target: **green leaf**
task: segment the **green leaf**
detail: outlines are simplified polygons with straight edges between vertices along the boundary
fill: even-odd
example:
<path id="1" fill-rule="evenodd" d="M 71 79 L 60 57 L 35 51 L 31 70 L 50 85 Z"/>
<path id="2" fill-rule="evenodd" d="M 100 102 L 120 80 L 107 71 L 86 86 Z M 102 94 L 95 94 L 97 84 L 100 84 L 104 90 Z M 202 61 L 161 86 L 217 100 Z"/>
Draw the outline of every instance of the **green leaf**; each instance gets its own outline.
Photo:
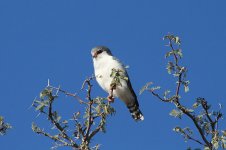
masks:
<path id="1" fill-rule="evenodd" d="M 0 118 L 0 135 L 5 135 L 7 130 L 11 128 L 13 127 L 9 124 L 4 122 L 4 119 L 1 115 Z"/>
<path id="2" fill-rule="evenodd" d="M 223 106 L 221 105 L 223 104 L 219 103 L 219 109 L 221 110 Z"/>
<path id="3" fill-rule="evenodd" d="M 211 142 L 213 145 L 214 149 L 218 149 L 219 147 L 219 142 L 214 140 L 213 143 Z"/>
<path id="4" fill-rule="evenodd" d="M 178 73 L 174 73 L 173 76 L 175 77 L 179 77 L 180 74 Z"/>
<path id="5" fill-rule="evenodd" d="M 180 118 L 180 120 L 183 113 L 182 112 L 175 109 L 173 109 L 170 113 L 171 116 Z"/>
<path id="6" fill-rule="evenodd" d="M 177 132 L 178 133 L 182 131 L 183 130 L 179 127 L 175 127 L 174 129 L 173 127 L 173 131 Z"/>
<path id="7" fill-rule="evenodd" d="M 167 96 L 170 92 L 170 90 L 166 90 L 163 95 L 165 100 L 166 98 L 167 100 Z"/>
<path id="8" fill-rule="evenodd" d="M 61 116 L 57 116 L 57 119 L 56 119 L 58 123 L 60 121 L 62 117 Z"/>
<path id="9" fill-rule="evenodd" d="M 153 91 L 158 90 L 162 87 L 158 86 L 154 86 L 156 87 L 153 87 L 149 90 Z"/>
<path id="10" fill-rule="evenodd" d="M 172 39 L 172 35 L 168 34 L 169 35 L 165 35 L 163 38 L 163 40 L 170 39 L 168 40 Z"/>
<path id="11" fill-rule="evenodd" d="M 128 77 L 124 76 L 121 76 L 121 79 L 128 81 Z"/>
<path id="12" fill-rule="evenodd" d="M 101 110 L 100 111 L 100 106 L 98 104 L 95 108 L 95 109 L 97 113 L 98 114 L 99 114 Z"/>
<path id="13" fill-rule="evenodd" d="M 175 38 L 175 43 L 179 45 L 181 44 L 181 41 L 179 37 L 177 35 Z"/>
<path id="14" fill-rule="evenodd" d="M 0 116 L 0 122 L 4 122 L 2 121 L 4 120 L 2 116 Z"/>
<path id="15" fill-rule="evenodd" d="M 189 86 L 185 85 L 184 86 L 185 93 L 186 92 L 190 91 L 189 90 Z"/>
<path id="16" fill-rule="evenodd" d="M 44 109 L 45 108 L 45 104 L 44 103 L 40 103 L 36 108 L 37 111 L 41 111 L 41 113 Z"/>
<path id="17" fill-rule="evenodd" d="M 153 84 L 152 82 L 148 82 L 147 84 L 146 82 L 146 85 L 142 87 L 139 93 L 140 96 L 145 90 L 146 90 L 150 87 L 149 86 Z"/>
<path id="18" fill-rule="evenodd" d="M 101 149 L 100 148 L 100 145 L 98 144 L 92 149 L 97 150 Z"/>
<path id="19" fill-rule="evenodd" d="M 186 109 L 186 111 L 190 113 L 194 112 L 194 110 L 192 109 Z"/>
<path id="20" fill-rule="evenodd" d="M 221 141 L 223 150 L 224 149 L 226 148 L 226 139 L 222 138 Z"/>
<path id="21" fill-rule="evenodd" d="M 33 132 L 36 132 L 37 133 L 42 131 L 33 121 L 32 124 L 32 128 Z"/>
<path id="22" fill-rule="evenodd" d="M 126 76 L 125 75 L 124 71 L 121 71 L 123 70 L 113 68 L 111 73 L 110 76 L 111 78 L 112 76 L 112 81 L 110 87 L 111 85 L 111 88 L 115 89 L 117 85 L 118 86 L 122 86 L 121 81 L 121 79 L 124 80 L 128 81 L 128 77 Z"/>
<path id="23" fill-rule="evenodd" d="M 226 136 L 226 130 L 223 130 L 222 133 L 225 138 Z"/>
<path id="24" fill-rule="evenodd" d="M 202 121 L 203 117 L 204 117 L 202 113 L 201 115 L 197 115 L 195 119 L 198 121 Z"/>
<path id="25" fill-rule="evenodd" d="M 166 69 L 167 69 L 169 75 L 170 74 L 173 72 L 171 71 L 175 71 L 175 64 L 174 66 L 173 62 L 168 62 Z"/>
<path id="26" fill-rule="evenodd" d="M 166 58 L 170 57 L 173 53 L 173 51 L 170 51 L 165 54 L 165 58 Z"/>
<path id="27" fill-rule="evenodd" d="M 35 123 L 33 121 L 32 124 L 32 129 L 34 132 L 37 127 Z"/>
<path id="28" fill-rule="evenodd" d="M 204 150 L 212 150 L 208 147 L 204 147 Z"/>
<path id="29" fill-rule="evenodd" d="M 51 92 L 52 91 L 48 89 L 44 89 L 40 94 L 40 98 L 42 99 L 46 96 L 50 96 L 49 95 Z"/>
<path id="30" fill-rule="evenodd" d="M 180 67 L 178 68 L 179 72 L 180 73 L 184 73 L 188 70 L 187 69 L 186 67 Z M 188 83 L 189 85 L 189 80 Z M 185 82 L 187 82 L 186 80 Z"/>
<path id="31" fill-rule="evenodd" d="M 64 124 L 68 124 L 68 121 L 67 120 L 63 120 L 62 123 Z"/>
<path id="32" fill-rule="evenodd" d="M 186 92 L 190 91 L 189 90 L 189 86 L 188 86 L 190 83 L 190 81 L 182 81 L 182 83 L 184 86 L 185 93 Z M 182 68 L 183 68 L 183 67 L 182 66 Z"/>
<path id="33" fill-rule="evenodd" d="M 181 49 L 177 49 L 172 52 L 177 55 L 181 58 L 183 57 L 182 50 Z"/>
<path id="34" fill-rule="evenodd" d="M 126 69 L 131 68 L 129 67 L 131 66 L 127 65 L 123 67 Z"/>
<path id="35" fill-rule="evenodd" d="M 192 107 L 195 109 L 196 108 L 200 106 L 200 103 L 196 102 L 195 102 Z"/>
<path id="36" fill-rule="evenodd" d="M 108 114 L 108 109 L 106 105 L 105 104 L 104 109 L 105 114 Z"/>

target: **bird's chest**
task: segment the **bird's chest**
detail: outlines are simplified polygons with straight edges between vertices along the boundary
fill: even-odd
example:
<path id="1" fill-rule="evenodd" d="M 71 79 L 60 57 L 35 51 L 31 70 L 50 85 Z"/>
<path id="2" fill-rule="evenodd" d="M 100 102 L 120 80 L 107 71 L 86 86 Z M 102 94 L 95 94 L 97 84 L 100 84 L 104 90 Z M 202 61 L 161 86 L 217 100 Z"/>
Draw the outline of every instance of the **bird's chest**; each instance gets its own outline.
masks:
<path id="1" fill-rule="evenodd" d="M 110 83 L 111 85 L 112 78 L 110 77 L 112 68 L 108 64 L 104 64 L 100 66 L 99 66 L 95 69 L 95 73 L 96 79 L 99 85 L 107 92 L 109 92 L 110 88 Z"/>
<path id="2" fill-rule="evenodd" d="M 122 68 L 119 62 L 116 61 L 112 59 L 108 58 L 109 59 L 102 59 L 95 62 L 94 61 L 95 73 L 96 79 L 100 86 L 107 92 L 111 91 L 110 90 L 110 85 L 112 81 L 112 77 L 110 77 L 113 68 L 118 69 L 122 69 Z"/>

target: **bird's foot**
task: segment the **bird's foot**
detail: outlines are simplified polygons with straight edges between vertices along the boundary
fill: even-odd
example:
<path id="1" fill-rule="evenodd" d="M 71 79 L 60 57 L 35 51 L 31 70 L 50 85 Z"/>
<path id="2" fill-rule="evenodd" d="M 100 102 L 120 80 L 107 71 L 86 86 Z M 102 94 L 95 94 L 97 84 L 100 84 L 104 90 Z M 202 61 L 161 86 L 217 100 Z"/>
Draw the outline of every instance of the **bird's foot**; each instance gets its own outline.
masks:
<path id="1" fill-rule="evenodd" d="M 115 102 L 114 101 L 114 97 L 111 95 L 110 94 L 107 98 L 107 100 L 111 103 Z"/>

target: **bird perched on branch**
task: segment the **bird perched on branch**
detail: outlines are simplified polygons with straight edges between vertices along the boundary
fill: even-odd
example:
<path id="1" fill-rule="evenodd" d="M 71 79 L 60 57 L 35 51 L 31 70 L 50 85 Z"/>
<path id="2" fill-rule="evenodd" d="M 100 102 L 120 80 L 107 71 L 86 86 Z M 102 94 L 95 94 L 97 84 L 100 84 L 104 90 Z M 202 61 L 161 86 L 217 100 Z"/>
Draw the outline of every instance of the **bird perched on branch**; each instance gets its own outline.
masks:
<path id="1" fill-rule="evenodd" d="M 114 97 L 118 97 L 120 99 L 125 103 L 129 110 L 132 116 L 136 121 L 140 120 L 144 120 L 142 113 L 139 108 L 139 104 L 137 98 L 137 97 L 133 89 L 127 73 L 125 68 L 122 63 L 112 55 L 110 49 L 104 46 L 97 46 L 91 50 L 91 54 L 93 58 L 94 70 L 97 82 L 101 87 L 104 90 L 109 94 L 108 99 L 110 102 L 114 102 Z"/>

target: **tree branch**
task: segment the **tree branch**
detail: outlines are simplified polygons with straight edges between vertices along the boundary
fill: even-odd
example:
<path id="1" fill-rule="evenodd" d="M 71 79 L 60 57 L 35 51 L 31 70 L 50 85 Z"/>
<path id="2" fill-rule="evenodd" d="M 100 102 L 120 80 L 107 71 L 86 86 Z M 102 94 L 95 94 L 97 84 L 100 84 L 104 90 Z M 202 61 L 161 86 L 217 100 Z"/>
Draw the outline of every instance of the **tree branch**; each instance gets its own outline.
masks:
<path id="1" fill-rule="evenodd" d="M 48 112 L 48 116 L 51 121 L 57 129 L 58 129 L 65 139 L 66 139 L 70 142 L 72 143 L 73 147 L 78 148 L 80 147 L 66 134 L 64 129 L 53 117 L 52 108 L 52 104 L 54 100 L 54 96 L 53 98 L 52 94 L 50 94 L 49 107 Z"/>
<path id="2" fill-rule="evenodd" d="M 180 50 L 181 49 L 175 50 L 174 47 L 174 43 L 178 45 L 178 47 L 180 46 L 180 42 L 178 37 L 176 37 L 173 35 L 168 35 L 164 37 L 169 40 L 169 44 L 168 46 L 172 49 L 166 55 L 166 57 L 173 56 L 174 64 L 173 62 L 171 67 L 170 65 L 168 69 L 167 67 L 169 74 L 172 70 L 176 73 L 174 74 L 177 78 L 177 85 L 175 91 L 175 95 L 169 99 L 163 98 L 158 94 L 151 90 L 149 90 L 154 96 L 163 102 L 173 102 L 178 109 L 191 119 L 198 131 L 204 143 L 196 139 L 185 133 L 184 133 L 187 138 L 200 144 L 208 147 L 212 150 L 214 148 L 213 147 L 212 143 L 208 141 L 206 136 L 205 135 L 205 131 L 203 131 L 201 126 L 196 118 L 196 116 L 180 103 L 180 94 L 181 84 L 184 84 L 185 86 L 186 81 L 184 81 L 185 75 L 186 75 L 186 71 L 185 67 L 183 67 L 179 66 L 179 58 L 181 58 L 182 54 Z M 215 123 L 211 118 L 209 115 L 207 107 L 207 104 L 202 104 L 203 107 L 206 113 L 206 116 L 211 124 L 212 130 L 213 131 L 215 131 Z"/>
<path id="3" fill-rule="evenodd" d="M 92 107 L 93 101 L 91 97 L 91 90 L 92 86 L 90 82 L 90 80 L 93 78 L 89 78 L 85 80 L 82 87 L 83 89 L 85 84 L 86 84 L 88 85 L 87 96 L 88 101 L 89 99 L 88 108 L 88 117 L 89 115 L 88 119 L 88 123 L 85 136 L 84 138 L 86 138 L 83 140 L 87 141 L 90 131 L 91 127 L 93 123 L 92 114 Z"/>
<path id="4" fill-rule="evenodd" d="M 173 101 L 169 99 L 165 99 L 159 96 L 160 95 L 156 93 L 152 90 L 149 90 L 153 95 L 163 102 L 171 102 Z"/>
<path id="5" fill-rule="evenodd" d="M 48 85 L 47 88 L 50 88 L 61 92 L 68 96 L 69 96 L 73 97 L 79 101 L 79 103 L 84 104 L 88 104 L 88 103 L 81 99 L 78 95 L 71 93 L 68 92 L 64 90 L 59 87 L 57 88 L 58 87 L 54 87 L 50 85 Z"/>

